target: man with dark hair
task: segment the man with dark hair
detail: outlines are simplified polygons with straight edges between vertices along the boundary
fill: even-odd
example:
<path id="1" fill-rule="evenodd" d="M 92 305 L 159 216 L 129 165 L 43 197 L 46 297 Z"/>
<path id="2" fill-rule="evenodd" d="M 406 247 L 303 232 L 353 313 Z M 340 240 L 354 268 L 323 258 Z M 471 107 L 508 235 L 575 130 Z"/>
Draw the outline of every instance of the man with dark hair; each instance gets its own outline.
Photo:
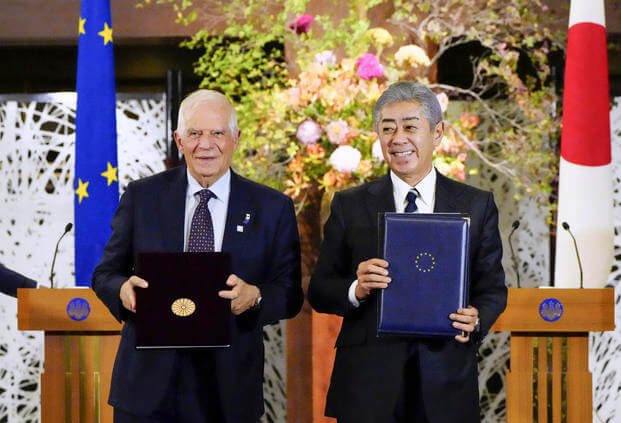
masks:
<path id="1" fill-rule="evenodd" d="M 374 128 L 379 137 L 384 158 L 390 169 L 389 174 L 375 181 L 336 194 L 332 202 L 330 217 L 326 223 L 319 259 L 310 283 L 308 297 L 315 310 L 345 317 L 336 343 L 337 351 L 327 400 L 326 415 L 336 417 L 340 423 L 389 423 L 393 422 L 472 423 L 479 421 L 477 351 L 480 341 L 506 306 L 506 290 L 501 262 L 502 248 L 498 228 L 498 215 L 492 194 L 451 180 L 438 173 L 432 164 L 433 151 L 441 142 L 444 132 L 440 105 L 434 93 L 425 86 L 413 82 L 405 81 L 393 84 L 379 97 L 374 109 Z M 377 290 L 390 289 L 390 263 L 377 257 L 378 233 L 378 214 L 393 211 L 427 213 L 437 212 L 466 213 L 471 216 L 470 249 L 470 305 L 449 315 L 456 329 L 464 332 L 453 338 L 377 337 Z"/>
<path id="2" fill-rule="evenodd" d="M 264 412 L 262 385 L 264 354 L 262 327 L 293 316 L 299 312 L 302 302 L 299 240 L 293 202 L 283 194 L 239 176 L 230 169 L 233 154 L 238 144 L 240 132 L 234 108 L 224 94 L 209 90 L 198 90 L 183 100 L 179 112 L 179 124 L 174 136 L 179 150 L 184 156 L 186 165 L 128 184 L 112 222 L 112 234 L 93 276 L 93 288 L 117 319 L 125 321 L 113 372 L 109 401 L 115 410 L 115 422 L 197 422 L 257 423 Z M 139 253 L 152 251 L 193 252 L 217 251 L 230 252 L 233 271 L 226 282 L 229 289 L 220 291 L 219 296 L 231 300 L 232 319 L 221 324 L 231 326 L 231 346 L 227 348 L 176 350 L 136 350 L 134 317 L 137 289 L 148 289 L 148 282 L 134 274 L 135 258 Z"/>

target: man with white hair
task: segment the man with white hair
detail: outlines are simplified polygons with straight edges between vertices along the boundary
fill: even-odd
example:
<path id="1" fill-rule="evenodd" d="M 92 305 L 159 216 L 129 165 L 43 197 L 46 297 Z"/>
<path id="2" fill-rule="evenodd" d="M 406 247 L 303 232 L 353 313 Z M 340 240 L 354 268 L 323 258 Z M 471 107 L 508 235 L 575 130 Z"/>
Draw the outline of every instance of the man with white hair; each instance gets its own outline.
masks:
<path id="1" fill-rule="evenodd" d="M 113 372 L 109 402 L 115 408 L 115 422 L 197 422 L 257 423 L 264 412 L 262 388 L 264 351 L 261 327 L 298 314 L 302 304 L 299 238 L 292 200 L 281 193 L 241 177 L 230 169 L 233 154 L 238 144 L 240 133 L 234 108 L 224 94 L 209 90 L 197 90 L 182 101 L 179 112 L 179 125 L 174 135 L 176 143 L 185 160 L 184 165 L 129 184 L 112 221 L 112 234 L 93 276 L 93 289 L 118 320 L 125 322 Z M 231 289 L 220 291 L 219 296 L 231 300 L 231 346 L 227 348 L 170 350 L 136 350 L 134 315 L 136 304 L 136 289 L 148 289 L 148 282 L 134 274 L 135 258 L 140 252 L 223 251 L 231 254 L 232 272 L 225 283 Z"/>

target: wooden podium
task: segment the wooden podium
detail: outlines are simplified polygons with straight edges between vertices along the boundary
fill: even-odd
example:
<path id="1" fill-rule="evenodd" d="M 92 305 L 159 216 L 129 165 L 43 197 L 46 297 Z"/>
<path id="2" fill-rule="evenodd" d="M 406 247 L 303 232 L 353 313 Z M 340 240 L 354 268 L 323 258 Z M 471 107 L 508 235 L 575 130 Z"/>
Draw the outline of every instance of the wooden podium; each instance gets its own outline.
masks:
<path id="1" fill-rule="evenodd" d="M 43 423 L 112 422 L 113 410 L 107 403 L 113 363 L 119 342 L 121 325 L 117 322 L 91 289 L 18 289 L 18 329 L 44 331 L 45 336 L 43 372 L 41 378 L 41 414 Z"/>
<path id="2" fill-rule="evenodd" d="M 509 288 L 507 308 L 490 330 L 511 332 L 510 349 L 510 368 L 506 382 L 506 410 L 508 423 L 551 422 L 583 423 L 592 421 L 592 377 L 588 369 L 588 333 L 614 330 L 614 289 L 545 289 Z"/>

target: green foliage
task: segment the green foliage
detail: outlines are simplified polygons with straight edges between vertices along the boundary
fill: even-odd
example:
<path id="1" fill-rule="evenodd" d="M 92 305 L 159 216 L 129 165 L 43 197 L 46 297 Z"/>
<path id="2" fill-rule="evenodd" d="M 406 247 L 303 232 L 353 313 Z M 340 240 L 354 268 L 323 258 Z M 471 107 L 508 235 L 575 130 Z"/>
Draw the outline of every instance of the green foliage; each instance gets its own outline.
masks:
<path id="1" fill-rule="evenodd" d="M 445 143 L 437 152 L 435 163 L 440 170 L 456 178 L 462 178 L 478 169 L 464 169 L 465 156 L 473 154 L 498 171 L 510 176 L 520 195 L 530 195 L 544 203 L 548 202 L 557 163 L 555 148 L 561 120 L 554 112 L 557 99 L 553 88 L 546 82 L 550 79 L 549 52 L 563 43 L 563 34 L 552 31 L 554 17 L 540 0 L 515 0 L 508 3 L 495 0 L 392 0 L 392 17 L 383 25 L 389 32 L 372 28 L 367 14 L 382 0 L 347 0 L 347 15 L 339 20 L 317 14 L 308 32 L 298 34 L 288 26 L 307 10 L 308 0 L 234 0 L 218 3 L 201 0 L 142 0 L 138 5 L 167 4 L 175 11 L 179 23 L 201 22 L 205 27 L 183 46 L 202 52 L 194 71 L 203 78 L 201 86 L 222 90 L 236 102 L 243 139 L 235 158 L 235 167 L 251 178 L 286 191 L 301 204 L 304 200 L 303 192 L 309 184 L 318 183 L 327 192 L 364 181 L 384 171 L 384 166 L 373 157 L 372 147 L 375 136 L 371 129 L 371 108 L 376 97 L 386 84 L 399 79 L 412 79 L 427 83 L 439 93 L 445 93 L 450 99 Z M 474 77 L 470 87 L 459 87 L 436 83 L 434 76 L 439 59 L 451 48 L 474 41 L 485 48 L 485 53 L 472 62 Z M 360 166 L 354 172 L 340 172 L 327 160 L 339 146 L 328 139 L 328 126 L 338 121 L 346 122 L 349 132 L 343 144 L 354 148 L 361 154 Z M 365 53 L 374 53 L 384 67 L 383 78 L 364 81 L 356 73 L 355 60 Z M 304 145 L 295 137 L 299 124 L 310 119 L 321 127 L 322 135 L 315 145 Z M 332 63 L 316 67 L 317 55 L 328 50 L 339 58 Z M 526 62 L 528 73 L 519 73 Z"/>

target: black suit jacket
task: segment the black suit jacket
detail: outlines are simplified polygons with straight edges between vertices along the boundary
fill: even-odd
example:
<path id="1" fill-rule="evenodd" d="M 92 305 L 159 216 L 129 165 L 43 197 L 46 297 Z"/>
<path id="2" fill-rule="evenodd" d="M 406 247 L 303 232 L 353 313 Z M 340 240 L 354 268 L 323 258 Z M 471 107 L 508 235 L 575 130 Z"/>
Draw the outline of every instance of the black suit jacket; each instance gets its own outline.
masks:
<path id="1" fill-rule="evenodd" d="M 371 422 L 390 421 L 403 381 L 404 367 L 408 357 L 408 348 L 418 348 L 418 371 L 427 418 L 432 422 L 479 422 L 477 371 L 477 341 L 461 344 L 451 338 L 417 338 L 406 340 L 396 337 L 377 337 L 377 298 L 374 294 L 358 308 L 353 307 L 348 300 L 348 289 L 356 277 L 358 263 L 378 256 L 378 213 L 395 210 L 391 178 L 387 175 L 375 181 L 336 194 L 331 206 L 331 215 L 326 223 L 319 259 L 309 286 L 309 301 L 316 311 L 340 315 L 345 317 L 336 343 L 337 353 L 325 413 L 348 421 Z M 502 247 L 498 229 L 498 217 L 492 194 L 451 180 L 437 173 L 434 212 L 453 212 L 468 213 L 471 217 L 470 278 L 470 304 L 479 310 L 481 327 L 480 337 L 484 336 L 506 305 L 506 290 L 501 262 Z"/>
<path id="2" fill-rule="evenodd" d="M 4 294 L 16 297 L 18 288 L 37 288 L 37 282 L 21 274 L 11 270 L 4 266 L 5 265 L 0 264 L 0 291 Z"/>
<path id="3" fill-rule="evenodd" d="M 299 238 L 292 200 L 281 193 L 231 173 L 231 186 L 222 251 L 232 253 L 232 272 L 247 282 L 259 286 L 262 296 L 260 308 L 232 318 L 232 346 L 215 352 L 215 375 L 223 411 L 228 422 L 240 422 L 257 421 L 264 411 L 262 389 L 264 350 L 262 338 L 262 326 L 297 314 L 302 304 Z M 173 370 L 175 350 L 135 350 L 134 315 L 123 308 L 119 297 L 120 287 L 134 271 L 137 253 L 155 251 L 182 252 L 184 247 L 184 219 L 187 182 L 186 168 L 182 166 L 130 184 L 121 199 L 112 223 L 112 234 L 106 246 L 101 260 L 94 272 L 92 287 L 116 318 L 125 322 L 113 372 L 109 403 L 133 414 L 141 415 L 151 413 L 163 397 Z M 243 232 L 237 232 L 236 228 L 248 212 L 251 217 Z"/>

